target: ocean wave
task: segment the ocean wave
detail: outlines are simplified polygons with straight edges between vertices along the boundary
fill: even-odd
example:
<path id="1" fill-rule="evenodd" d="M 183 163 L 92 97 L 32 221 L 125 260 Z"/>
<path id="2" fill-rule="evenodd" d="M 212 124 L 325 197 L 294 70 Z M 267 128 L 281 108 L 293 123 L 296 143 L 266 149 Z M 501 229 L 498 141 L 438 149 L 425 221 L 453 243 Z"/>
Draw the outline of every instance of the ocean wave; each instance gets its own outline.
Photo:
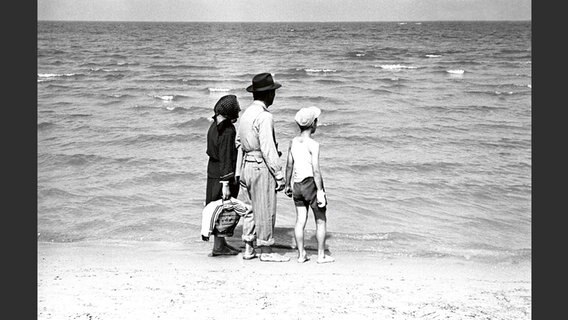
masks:
<path id="1" fill-rule="evenodd" d="M 135 96 L 128 94 L 114 93 L 112 94 L 105 94 L 105 96 L 110 98 L 121 99 L 121 100 L 127 98 L 131 98 Z"/>
<path id="2" fill-rule="evenodd" d="M 169 105 L 165 107 L 166 110 L 181 113 L 189 111 L 190 110 L 181 106 L 171 105 Z"/>
<path id="3" fill-rule="evenodd" d="M 166 101 L 173 101 L 175 97 L 174 95 L 154 95 L 153 97 L 157 99 L 163 100 Z"/>
<path id="4" fill-rule="evenodd" d="M 359 61 L 361 60 L 370 61 L 368 60 L 373 60 L 377 58 L 375 53 L 373 51 L 369 51 L 357 50 L 355 51 L 350 51 L 343 55 L 338 55 L 339 58 L 354 58 Z"/>
<path id="5" fill-rule="evenodd" d="M 418 69 L 418 67 L 416 66 L 411 66 L 396 64 L 387 64 L 383 65 L 374 65 L 375 68 L 380 68 L 386 70 L 394 70 L 413 69 Z"/>
<path id="6" fill-rule="evenodd" d="M 409 233 L 395 232 L 373 233 L 352 233 L 332 232 L 333 237 L 339 239 L 353 240 L 364 241 L 387 241 L 385 240 L 394 241 L 418 241 L 424 238 L 423 237 L 415 234 Z"/>
<path id="7" fill-rule="evenodd" d="M 110 74 L 105 74 L 104 77 L 105 79 L 110 80 L 121 79 L 125 77 L 127 75 L 120 73 L 112 73 Z"/>
<path id="8" fill-rule="evenodd" d="M 209 121 L 208 124 L 200 123 L 194 127 L 187 125 L 185 127 L 197 128 L 200 133 L 195 133 L 181 134 L 177 133 L 163 134 L 140 134 L 130 137 L 123 138 L 114 140 L 107 143 L 114 145 L 124 145 L 126 146 L 154 144 L 157 143 L 163 144 L 172 143 L 186 143 L 189 141 L 201 139 L 206 139 L 205 134 L 206 134 L 205 130 L 210 125 Z"/>
<path id="9" fill-rule="evenodd" d="M 99 63 L 91 62 L 87 62 L 79 64 L 79 66 L 84 67 L 95 67 L 100 65 Z"/>
<path id="10" fill-rule="evenodd" d="M 334 73 L 338 71 L 335 69 L 320 69 L 310 68 L 307 68 L 303 69 L 307 74 L 313 73 Z"/>
<path id="11" fill-rule="evenodd" d="M 111 61 L 107 61 L 103 63 L 97 62 L 85 62 L 78 65 L 81 67 L 91 67 L 88 69 L 92 69 L 92 71 L 105 71 L 101 69 L 105 69 L 109 66 L 117 66 L 121 67 L 126 66 L 136 66 L 141 64 L 138 62 L 129 62 Z M 116 69 L 114 70 L 118 71 L 120 70 Z"/>
<path id="12" fill-rule="evenodd" d="M 38 155 L 38 161 L 44 165 L 49 164 L 63 167 L 71 165 L 72 166 L 99 165 L 105 165 L 146 164 L 154 160 L 148 159 L 129 157 L 121 157 L 103 156 L 91 154 L 56 154 L 42 153 Z"/>
<path id="13" fill-rule="evenodd" d="M 390 172 L 420 172 L 418 173 L 432 172 L 448 170 L 454 170 L 463 167 L 464 164 L 453 162 L 447 162 L 443 161 L 435 162 L 428 162 L 408 161 L 404 162 L 376 161 L 371 162 L 363 160 L 363 161 L 356 162 L 348 165 L 342 164 L 329 166 L 334 169 L 334 170 L 359 173 L 372 172 L 381 172 L 387 170 Z M 371 139 L 375 141 L 375 138 Z"/>
<path id="14" fill-rule="evenodd" d="M 472 94 L 484 95 L 493 96 L 508 96 L 513 95 L 516 93 L 513 91 L 509 91 L 491 90 L 469 90 L 465 93 Z"/>
<path id="15" fill-rule="evenodd" d="M 532 258 L 532 249 L 507 250 L 475 249 L 464 249 L 459 247 L 450 249 L 442 248 L 435 250 L 417 250 L 409 255 L 410 257 L 425 258 L 443 258 L 456 259 L 470 261 L 474 261 L 486 263 L 510 263 L 529 262 Z"/>
<path id="16" fill-rule="evenodd" d="M 494 94 L 497 95 L 512 95 L 515 93 L 512 91 L 503 91 L 505 92 L 499 91 L 494 91 Z"/>
<path id="17" fill-rule="evenodd" d="M 172 94 L 168 95 L 154 95 L 152 96 L 153 98 L 167 102 L 182 100 L 183 99 L 188 98 L 188 96 L 179 94 Z"/>
<path id="18" fill-rule="evenodd" d="M 287 81 L 294 80 L 303 79 L 307 77 L 312 77 L 315 75 L 326 75 L 330 73 L 335 73 L 338 71 L 335 69 L 330 69 L 310 68 L 298 67 L 296 68 L 290 68 L 274 74 L 275 81 L 282 80 L 289 80 Z M 252 77 L 252 75 L 243 75 L 242 78 L 248 78 Z"/>
<path id="19" fill-rule="evenodd" d="M 136 62 L 116 62 L 115 65 L 120 66 L 136 66 L 141 64 L 137 62 Z"/>
<path id="20" fill-rule="evenodd" d="M 514 88 L 512 89 L 521 88 L 530 88 L 531 86 L 531 84 L 521 83 L 502 83 L 497 85 L 489 84 L 480 84 L 476 83 L 476 86 L 479 86 L 491 88 L 503 89 L 508 88 L 506 89 Z"/>
<path id="21" fill-rule="evenodd" d="M 210 92 L 229 92 L 233 89 L 227 88 L 221 88 L 215 87 L 211 87 L 206 89 Z"/>
<path id="22" fill-rule="evenodd" d="M 531 52 L 531 49 L 518 49 L 504 48 L 500 50 L 500 53 L 509 53 L 513 54 L 520 53 L 524 54 L 528 52 Z"/>
<path id="23" fill-rule="evenodd" d="M 518 77 L 530 78 L 533 76 L 530 74 L 526 74 L 517 73 L 513 74 L 513 76 Z"/>
<path id="24" fill-rule="evenodd" d="M 92 114 L 82 113 L 71 113 L 66 115 L 65 118 L 72 118 L 70 119 L 79 118 L 86 118 L 94 116 Z"/>
<path id="25" fill-rule="evenodd" d="M 486 146 L 492 148 L 497 148 L 516 149 L 523 150 L 526 148 L 531 148 L 531 141 L 527 139 L 528 140 L 519 140 L 506 138 L 502 138 L 497 141 L 483 141 L 478 143 L 479 145 Z"/>
<path id="26" fill-rule="evenodd" d="M 124 184 L 128 184 L 132 183 L 136 184 L 143 183 L 145 184 L 150 183 L 154 183 L 158 184 L 175 182 L 176 180 L 189 181 L 195 176 L 190 172 L 182 172 L 160 171 L 156 171 L 154 172 L 149 172 L 137 177 L 132 178 L 127 181 L 124 181 Z"/>
<path id="27" fill-rule="evenodd" d="M 443 65 L 455 65 L 464 66 L 462 65 L 469 66 L 473 66 L 486 65 L 487 62 L 482 61 L 478 61 L 469 59 L 465 59 L 461 60 L 457 59 L 455 60 L 439 61 L 438 64 Z"/>
<path id="28" fill-rule="evenodd" d="M 83 233 L 79 232 L 74 233 L 70 230 L 63 231 L 61 232 L 49 230 L 38 229 L 38 235 L 41 234 L 41 238 L 38 239 L 38 241 L 45 242 L 59 243 L 76 242 L 84 240 L 88 238 Z"/>
<path id="29" fill-rule="evenodd" d="M 193 119 L 180 123 L 176 124 L 175 127 L 180 128 L 199 128 L 201 129 L 208 128 L 211 124 L 213 120 L 211 118 L 199 117 L 201 118 Z"/>
<path id="30" fill-rule="evenodd" d="M 377 78 L 375 79 L 379 81 L 384 81 L 388 83 L 392 83 L 394 82 L 398 83 L 408 81 L 404 79 L 399 78 L 401 77 L 396 77 L 392 76 L 391 77 Z"/>
<path id="31" fill-rule="evenodd" d="M 197 65 L 175 64 L 157 64 L 155 65 L 151 65 L 147 68 L 154 69 L 163 69 L 184 70 L 215 70 L 219 68 L 212 64 L 208 65 Z"/>
<path id="32" fill-rule="evenodd" d="M 148 105 L 142 105 L 136 104 L 130 107 L 130 108 L 135 110 L 142 111 L 148 111 L 161 109 L 164 106 Z"/>
<path id="33" fill-rule="evenodd" d="M 380 95 L 381 94 L 391 94 L 394 92 L 392 91 L 387 89 L 379 88 L 377 89 L 372 89 L 372 92 Z"/>
<path id="34" fill-rule="evenodd" d="M 213 80 L 203 79 L 187 79 L 183 78 L 182 80 L 181 78 L 181 83 L 185 85 L 196 86 L 201 86 L 206 83 L 210 82 Z"/>
<path id="35" fill-rule="evenodd" d="M 94 68 L 89 68 L 89 71 L 92 72 L 117 72 L 121 70 L 115 68 L 114 69 L 110 69 L 98 67 Z"/>
<path id="36" fill-rule="evenodd" d="M 63 54 L 67 53 L 66 51 L 58 49 L 44 49 L 38 48 L 38 57 L 50 56 Z"/>
<path id="37" fill-rule="evenodd" d="M 70 77 L 83 75 L 84 74 L 78 73 L 66 73 L 62 74 L 52 73 L 39 73 L 36 75 L 40 78 L 51 78 L 66 77 Z"/>
<path id="38" fill-rule="evenodd" d="M 295 95 L 291 95 L 293 96 L 288 96 L 287 95 L 286 100 L 290 100 L 294 102 L 306 102 L 314 104 L 323 104 L 336 105 L 340 105 L 346 102 L 327 96 L 317 96 Z M 296 111 L 300 109 L 298 107 L 298 109 Z"/>
<path id="39" fill-rule="evenodd" d="M 497 110 L 502 110 L 507 108 L 497 106 L 481 105 L 454 106 L 448 105 L 450 106 L 425 106 L 426 109 L 434 111 L 438 111 L 445 114 L 445 113 L 452 112 L 469 113 L 473 111 L 489 112 L 493 112 Z"/>
<path id="40" fill-rule="evenodd" d="M 330 79 L 316 79 L 314 82 L 322 84 L 341 84 L 346 83 L 342 80 Z"/>
<path id="41" fill-rule="evenodd" d="M 143 111 L 149 111 L 164 110 L 171 111 L 177 113 L 197 113 L 201 114 L 205 111 L 211 111 L 212 113 L 212 108 L 207 107 L 203 107 L 191 106 L 187 107 L 181 106 L 177 104 L 173 104 L 167 103 L 168 104 L 156 105 L 135 105 L 128 108 Z"/>
<path id="42" fill-rule="evenodd" d="M 42 164 L 49 164 L 63 166 L 83 166 L 89 163 L 96 162 L 102 162 L 106 159 L 100 156 L 89 154 L 47 154 L 43 153 L 38 155 L 38 161 Z"/>
<path id="43" fill-rule="evenodd" d="M 110 53 L 108 54 L 102 54 L 97 57 L 102 58 L 119 59 L 126 59 L 129 57 L 127 56 L 122 54 L 114 53 Z"/>

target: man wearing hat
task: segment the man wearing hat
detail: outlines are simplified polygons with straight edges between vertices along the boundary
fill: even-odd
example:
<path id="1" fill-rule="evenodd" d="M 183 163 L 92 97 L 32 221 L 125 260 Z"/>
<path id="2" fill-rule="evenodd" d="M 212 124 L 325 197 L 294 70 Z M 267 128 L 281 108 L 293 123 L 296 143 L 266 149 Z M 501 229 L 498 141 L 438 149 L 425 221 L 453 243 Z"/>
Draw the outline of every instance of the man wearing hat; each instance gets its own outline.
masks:
<path id="1" fill-rule="evenodd" d="M 240 189 L 238 198 L 245 203 L 252 205 L 254 219 L 244 219 L 243 224 L 243 239 L 245 246 L 244 259 L 251 259 L 257 256 L 253 246 L 254 239 L 261 252 L 259 257 L 260 261 L 287 262 L 290 258 L 273 252 L 271 247 L 274 243 L 274 231 L 276 215 L 277 191 L 283 190 L 285 183 L 284 176 L 279 160 L 281 154 L 277 149 L 275 138 L 273 115 L 268 111 L 268 107 L 272 105 L 277 90 L 282 85 L 274 81 L 271 73 L 261 73 L 254 76 L 251 85 L 245 89 L 252 93 L 254 101 L 242 114 L 237 135 L 237 146 L 242 157 L 238 157 L 242 165 L 237 164 L 237 171 L 236 175 L 240 176 Z"/>

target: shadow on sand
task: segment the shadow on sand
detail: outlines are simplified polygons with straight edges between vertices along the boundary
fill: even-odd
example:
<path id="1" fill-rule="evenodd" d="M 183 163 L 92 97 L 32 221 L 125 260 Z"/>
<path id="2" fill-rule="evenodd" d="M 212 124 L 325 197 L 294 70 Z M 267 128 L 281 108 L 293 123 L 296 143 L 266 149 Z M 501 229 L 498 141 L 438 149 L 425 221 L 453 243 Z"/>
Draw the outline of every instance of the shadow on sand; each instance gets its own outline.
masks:
<path id="1" fill-rule="evenodd" d="M 279 253 L 296 252 L 296 243 L 294 237 L 294 227 L 276 227 L 274 234 L 275 243 L 272 247 L 274 251 Z M 315 234 L 315 230 L 305 230 L 304 246 L 307 251 L 317 252 L 317 240 Z M 238 226 L 235 230 L 233 236 L 226 239 L 230 245 L 244 249 L 244 244 L 241 240 L 242 232 L 242 227 Z M 326 236 L 326 253 L 329 254 L 329 246 L 327 242 L 333 236 L 328 233 Z"/>

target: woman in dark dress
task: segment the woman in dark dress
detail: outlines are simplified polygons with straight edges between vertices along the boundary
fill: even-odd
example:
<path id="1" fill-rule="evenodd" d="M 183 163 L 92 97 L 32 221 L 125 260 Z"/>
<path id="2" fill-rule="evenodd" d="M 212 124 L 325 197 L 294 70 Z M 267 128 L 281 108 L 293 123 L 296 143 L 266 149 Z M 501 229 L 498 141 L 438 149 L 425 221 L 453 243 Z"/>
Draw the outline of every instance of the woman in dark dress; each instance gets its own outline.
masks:
<path id="1" fill-rule="evenodd" d="M 236 135 L 234 124 L 237 120 L 239 116 L 240 108 L 236 95 L 225 95 L 219 99 L 214 108 L 213 122 L 208 130 L 207 139 L 207 153 L 209 157 L 207 172 L 206 201 L 206 205 L 213 201 L 221 199 L 227 200 L 231 197 L 237 198 L 239 186 L 235 178 L 235 173 L 237 157 L 237 151 L 235 143 Z M 214 231 L 214 244 L 212 252 L 212 256 L 226 255 L 237 255 L 241 251 L 233 247 L 228 244 L 225 239 L 225 235 Z"/>

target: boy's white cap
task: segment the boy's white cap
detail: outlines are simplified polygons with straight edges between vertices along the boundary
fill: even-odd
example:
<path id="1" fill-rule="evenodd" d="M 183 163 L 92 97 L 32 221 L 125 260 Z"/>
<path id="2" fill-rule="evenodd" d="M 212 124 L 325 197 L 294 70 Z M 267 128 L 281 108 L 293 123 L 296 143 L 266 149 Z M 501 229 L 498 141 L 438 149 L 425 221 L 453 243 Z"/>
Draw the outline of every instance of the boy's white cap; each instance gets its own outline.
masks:
<path id="1" fill-rule="evenodd" d="M 318 108 L 313 106 L 311 107 L 306 107 L 302 108 L 297 112 L 295 116 L 295 120 L 298 124 L 299 125 L 303 127 L 307 127 L 311 125 L 315 120 L 315 119 L 319 117 L 322 111 Z"/>

